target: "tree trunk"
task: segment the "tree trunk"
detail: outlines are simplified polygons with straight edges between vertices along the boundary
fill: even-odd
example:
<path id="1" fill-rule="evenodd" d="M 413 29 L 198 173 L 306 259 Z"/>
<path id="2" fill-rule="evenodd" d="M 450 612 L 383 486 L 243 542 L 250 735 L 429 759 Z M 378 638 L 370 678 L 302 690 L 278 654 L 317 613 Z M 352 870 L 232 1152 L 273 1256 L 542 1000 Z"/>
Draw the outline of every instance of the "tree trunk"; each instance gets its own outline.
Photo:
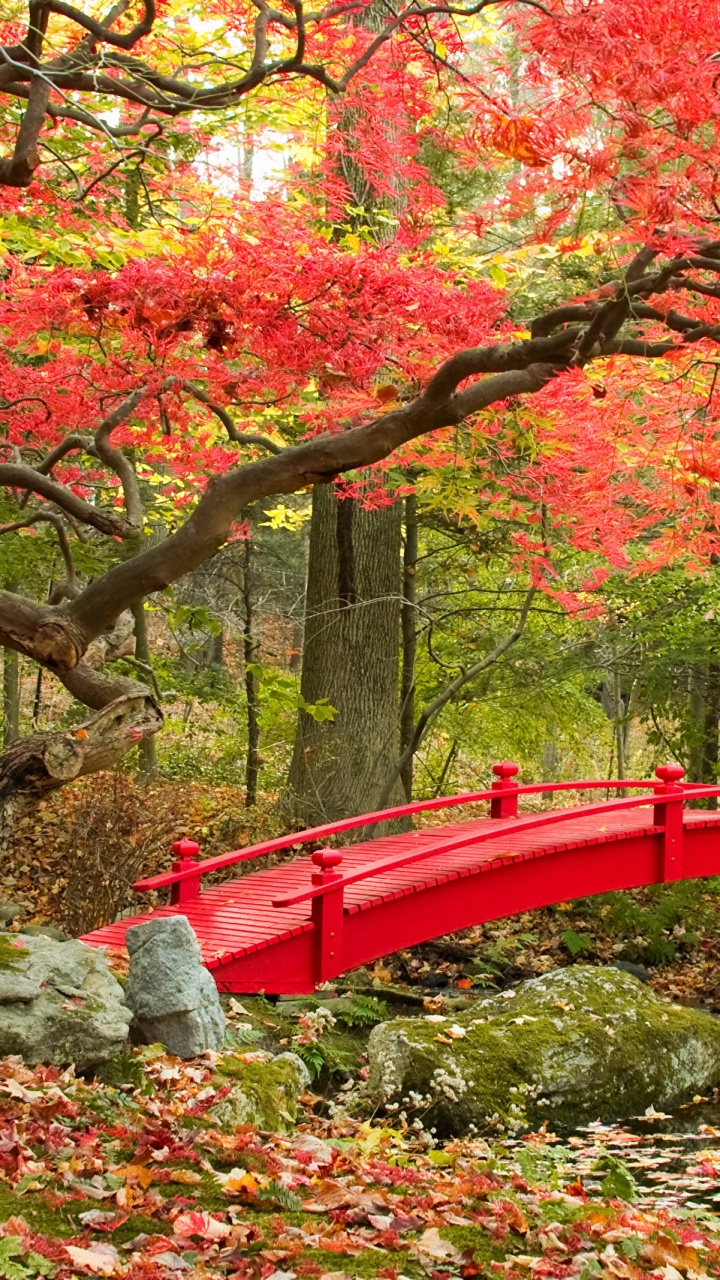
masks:
<path id="1" fill-rule="evenodd" d="M 213 636 L 212 645 L 212 666 L 221 667 L 224 665 L 224 628 L 221 624 L 220 630 Z"/>
<path id="2" fill-rule="evenodd" d="M 400 752 L 404 752 L 412 740 L 415 722 L 415 670 L 417 643 L 416 616 L 416 573 L 418 553 L 418 533 L 417 502 L 415 494 L 408 494 L 405 499 L 405 520 L 403 566 L 403 601 L 401 613 L 402 641 L 402 665 L 400 691 Z M 407 803 L 412 802 L 414 757 L 410 756 L 400 773 Z"/>
<path id="3" fill-rule="evenodd" d="M 258 645 L 253 632 L 253 586 L 252 573 L 253 547 L 252 540 L 248 537 L 244 545 L 242 594 L 244 613 L 244 624 L 243 647 L 244 655 L 248 742 L 246 764 L 246 784 L 245 807 L 250 808 L 256 804 L 260 763 L 259 752 L 259 713 L 258 680 L 252 668 L 256 661 Z"/>
<path id="4" fill-rule="evenodd" d="M 355 501 L 338 498 L 334 485 L 314 486 L 308 571 L 304 651 L 301 685 L 302 706 L 314 706 L 324 699 L 337 711 L 334 719 L 316 719 L 305 710 L 300 710 L 285 807 L 296 825 L 308 825 L 374 810 L 387 776 L 399 757 L 399 661 L 401 580 L 401 504 L 366 511 Z M 404 793 L 399 777 L 388 803 L 403 803 Z"/>
<path id="5" fill-rule="evenodd" d="M 151 697 L 142 692 L 118 697 L 80 726 L 64 731 L 42 733 L 13 742 L 0 756 L 0 849 L 8 842 L 14 822 L 21 814 L 37 805 L 43 796 L 78 777 L 111 767 L 137 742 L 156 732 L 162 721 L 162 715 Z"/>
<path id="6" fill-rule="evenodd" d="M 3 744 L 6 748 L 19 737 L 20 727 L 20 657 L 18 653 L 5 649 L 3 659 Z"/>
<path id="7" fill-rule="evenodd" d="M 710 663 L 707 670 L 705 686 L 704 714 L 702 728 L 702 744 L 700 760 L 701 776 L 700 780 L 712 784 L 718 781 L 718 766 L 720 759 L 720 664 Z M 711 796 L 707 802 L 708 808 L 717 809 L 717 798 Z"/>
<path id="8" fill-rule="evenodd" d="M 144 601 L 140 601 L 133 607 L 135 648 L 135 658 L 150 668 L 151 664 L 151 656 L 147 623 L 147 618 Z M 154 735 L 142 739 L 138 746 L 139 768 L 139 779 L 144 782 L 149 782 L 157 778 L 158 768 L 156 743 Z"/>

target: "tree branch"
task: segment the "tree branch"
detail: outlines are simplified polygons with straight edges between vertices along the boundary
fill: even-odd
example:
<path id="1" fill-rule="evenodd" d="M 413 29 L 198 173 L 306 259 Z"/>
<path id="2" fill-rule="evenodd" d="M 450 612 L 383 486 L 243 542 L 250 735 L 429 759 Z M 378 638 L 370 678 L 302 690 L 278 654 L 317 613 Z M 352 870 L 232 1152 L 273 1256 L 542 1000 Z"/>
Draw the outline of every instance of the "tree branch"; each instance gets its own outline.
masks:
<path id="1" fill-rule="evenodd" d="M 239 432 L 227 410 L 215 402 L 201 389 L 188 380 L 183 380 L 179 385 L 196 400 L 209 408 L 218 418 L 226 429 L 229 439 L 235 443 L 254 445 L 265 449 L 276 456 L 282 452 L 282 448 L 267 438 L 258 434 Z"/>
<path id="2" fill-rule="evenodd" d="M 415 755 L 439 713 L 463 687 L 499 660 L 522 636 L 536 591 L 534 587 L 528 591 L 515 628 L 486 656 L 464 669 L 435 696 L 425 707 L 418 718 L 411 738 L 385 783 L 376 807 L 380 811 L 387 805 L 395 783 Z"/>
<path id="3" fill-rule="evenodd" d="M 82 523 L 92 526 L 101 533 L 124 539 L 134 535 L 137 531 L 136 527 L 124 517 L 110 510 L 94 507 L 67 488 L 31 466 L 18 463 L 1 463 L 0 468 L 0 485 L 18 490 L 33 492 L 45 498 Z"/>
<path id="4" fill-rule="evenodd" d="M 65 566 L 66 580 L 54 589 L 50 603 L 55 604 L 64 599 L 73 599 L 78 593 L 78 586 L 72 554 L 66 531 L 59 515 L 48 511 L 38 511 L 25 518 L 0 527 L 0 536 L 43 522 L 51 524 L 56 530 L 61 552 Z"/>

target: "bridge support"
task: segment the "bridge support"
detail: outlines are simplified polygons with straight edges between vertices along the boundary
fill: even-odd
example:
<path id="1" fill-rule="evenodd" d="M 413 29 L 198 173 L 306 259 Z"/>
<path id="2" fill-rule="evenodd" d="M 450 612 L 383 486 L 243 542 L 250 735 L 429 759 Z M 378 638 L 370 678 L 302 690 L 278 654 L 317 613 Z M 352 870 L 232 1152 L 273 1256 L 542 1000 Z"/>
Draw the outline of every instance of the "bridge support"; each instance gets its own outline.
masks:
<path id="1" fill-rule="evenodd" d="M 172 873 L 189 870 L 197 864 L 199 857 L 199 845 L 190 839 L 184 838 L 172 844 L 172 852 L 175 858 L 172 864 Z M 200 874 L 195 877 L 191 877 L 175 883 L 171 886 L 171 905 L 177 905 L 199 896 L 201 879 Z"/>
<path id="2" fill-rule="evenodd" d="M 312 920 L 314 927 L 315 943 L 314 966 L 316 984 L 328 981 L 342 972 L 342 941 L 344 918 L 344 896 L 341 873 L 334 869 L 342 862 L 342 853 L 326 848 L 313 853 L 312 861 L 320 870 L 312 874 L 312 884 L 317 887 L 330 885 L 335 881 L 340 882 L 339 887 L 312 899 Z"/>
<path id="3" fill-rule="evenodd" d="M 680 781 L 684 776 L 684 769 L 676 763 L 657 767 L 656 775 L 661 781 L 663 785 L 656 790 L 656 798 L 662 797 L 662 802 L 654 805 L 654 825 L 664 828 L 662 840 L 662 851 L 661 878 L 662 882 L 671 882 L 683 879 L 683 841 L 684 831 L 683 814 L 685 791 Z"/>
<path id="4" fill-rule="evenodd" d="M 498 793 L 492 797 L 490 804 L 490 818 L 495 819 L 517 817 L 518 813 L 518 783 L 512 780 L 519 771 L 519 765 L 506 760 L 492 765 L 492 771 L 498 779 L 491 784 L 491 791 Z"/>

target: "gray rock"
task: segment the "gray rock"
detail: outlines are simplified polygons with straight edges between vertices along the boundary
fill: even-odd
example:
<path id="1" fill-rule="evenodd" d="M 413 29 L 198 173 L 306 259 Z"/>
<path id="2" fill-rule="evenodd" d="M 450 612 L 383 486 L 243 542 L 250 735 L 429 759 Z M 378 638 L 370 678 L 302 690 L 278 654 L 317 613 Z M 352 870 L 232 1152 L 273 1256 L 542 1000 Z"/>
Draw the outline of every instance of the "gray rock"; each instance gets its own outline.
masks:
<path id="1" fill-rule="evenodd" d="M 48 937 L 56 941 L 61 942 L 68 940 L 68 934 L 51 924 L 41 924 L 37 925 L 29 925 L 24 927 L 23 934 L 27 936 L 41 936 Z"/>
<path id="2" fill-rule="evenodd" d="M 2 934 L 0 938 L 0 1056 L 19 1055 L 29 1065 L 42 1063 L 66 1066 L 73 1064 L 79 1072 L 108 1061 L 119 1051 L 127 1039 L 131 1015 L 124 1002 L 122 987 L 109 972 L 106 953 L 75 940 L 59 943 L 46 937 Z"/>
<path id="3" fill-rule="evenodd" d="M 547 1121 L 552 1124 L 575 1125 L 599 1119 L 608 1120 L 642 1114 L 649 1107 L 670 1109 L 720 1081 L 720 1020 L 699 1012 L 667 1003 L 631 975 L 618 969 L 576 965 L 526 981 L 513 991 L 478 999 L 472 1011 L 448 1015 L 444 1021 L 412 1018 L 380 1024 L 370 1033 L 368 1089 L 375 1103 L 421 1114 L 427 1127 L 435 1126 L 441 1135 L 460 1134 L 494 1124 L 517 1130 Z"/>
<path id="4" fill-rule="evenodd" d="M 0 922 L 9 923 L 13 921 L 21 915 L 25 909 L 22 905 L 9 901 L 0 902 Z"/>
<path id="5" fill-rule="evenodd" d="M 225 1031 L 225 1018 L 212 975 L 203 967 L 197 938 L 185 916 L 157 917 L 159 918 L 127 929 L 126 944 L 130 958 L 129 976 L 125 991 L 126 1000 L 133 1014 L 131 1037 L 137 1043 L 161 1043 L 172 1053 L 182 1058 L 191 1058 L 211 1049 L 216 1051 L 222 1048 Z"/>
<path id="6" fill-rule="evenodd" d="M 651 973 L 646 967 L 630 961 L 620 959 L 612 962 L 610 967 L 616 968 L 630 974 L 645 984 L 649 983 L 652 977 Z"/>
<path id="7" fill-rule="evenodd" d="M 37 998 L 42 994 L 42 987 L 40 983 L 27 977 L 22 974 L 10 971 L 0 973 L 0 1005 L 17 1001 L 28 1002 Z"/>

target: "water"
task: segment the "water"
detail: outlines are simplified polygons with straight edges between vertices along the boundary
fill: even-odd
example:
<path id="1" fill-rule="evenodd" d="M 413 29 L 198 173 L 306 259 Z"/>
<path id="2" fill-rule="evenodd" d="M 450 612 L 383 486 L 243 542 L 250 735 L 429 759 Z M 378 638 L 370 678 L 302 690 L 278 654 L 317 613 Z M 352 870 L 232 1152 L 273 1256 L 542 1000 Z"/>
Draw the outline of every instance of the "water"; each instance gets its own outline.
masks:
<path id="1" fill-rule="evenodd" d="M 601 1184 L 607 1172 L 596 1169 L 597 1163 L 605 1153 L 621 1160 L 638 1184 L 633 1203 L 640 1208 L 701 1211 L 702 1216 L 720 1215 L 720 1100 L 705 1100 L 678 1109 L 672 1116 L 656 1112 L 621 1123 L 607 1124 L 596 1122 L 562 1135 L 547 1134 L 520 1140 L 508 1140 L 506 1145 L 515 1156 L 525 1143 L 545 1145 L 549 1157 L 560 1160 L 561 1181 L 567 1184 L 579 1179 L 591 1196 L 601 1195 Z"/>

